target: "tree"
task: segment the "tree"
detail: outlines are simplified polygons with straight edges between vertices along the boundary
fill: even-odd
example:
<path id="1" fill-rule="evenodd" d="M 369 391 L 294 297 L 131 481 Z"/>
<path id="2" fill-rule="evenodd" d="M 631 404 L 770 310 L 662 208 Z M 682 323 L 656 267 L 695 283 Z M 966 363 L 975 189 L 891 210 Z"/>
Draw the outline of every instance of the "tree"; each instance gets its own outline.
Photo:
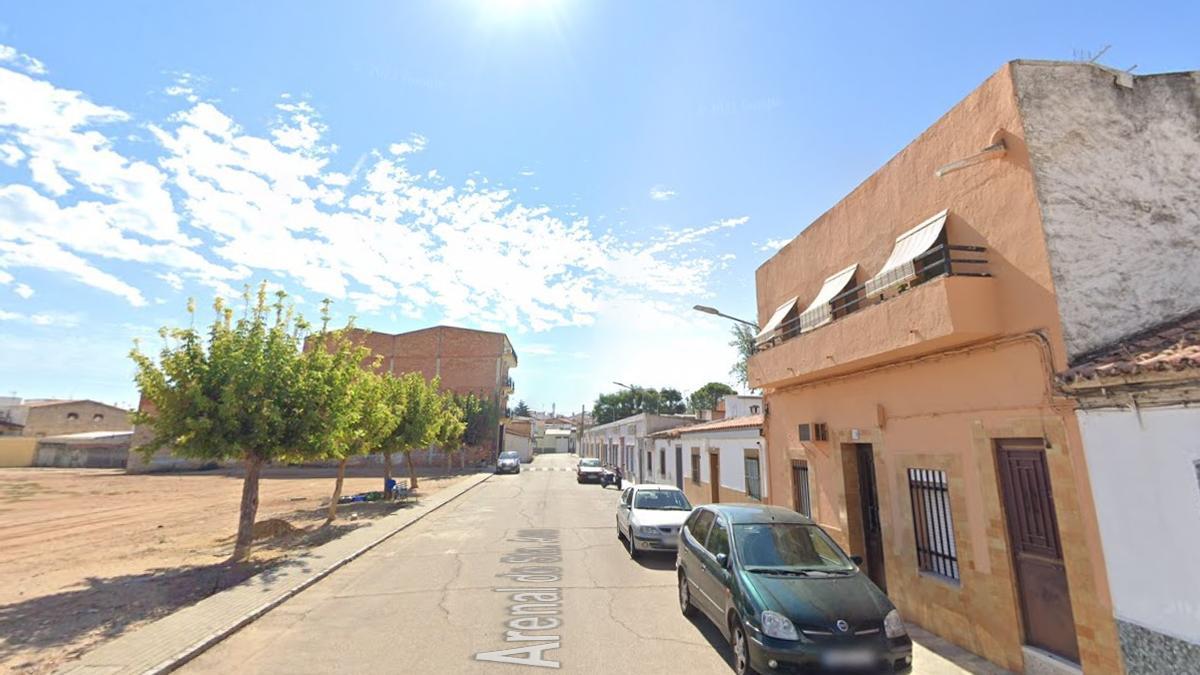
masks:
<path id="1" fill-rule="evenodd" d="M 484 446 L 488 441 L 493 439 L 498 428 L 500 416 L 499 412 L 500 406 L 496 400 L 479 398 L 472 393 L 458 398 L 458 403 L 463 412 L 465 427 L 463 435 L 463 442 L 467 447 L 478 449 Z"/>
<path id="2" fill-rule="evenodd" d="M 709 382 L 698 389 L 691 394 L 688 401 L 690 410 L 696 412 L 714 409 L 721 397 L 725 395 L 736 394 L 735 390 L 726 384 L 718 382 Z"/>
<path id="3" fill-rule="evenodd" d="M 438 429 L 439 381 L 436 377 L 432 382 L 427 382 L 420 373 L 406 373 L 398 378 L 385 379 L 389 384 L 387 394 L 390 413 L 397 423 L 382 444 L 386 457 L 390 457 L 390 452 L 401 452 L 405 455 L 409 471 L 411 490 L 418 487 L 416 472 L 411 454 L 413 450 L 427 446 L 434 442 Z"/>
<path id="4" fill-rule="evenodd" d="M 327 393 L 327 383 L 308 368 L 300 346 L 310 327 L 285 302 L 286 294 L 278 291 L 275 302 L 268 305 L 265 282 L 251 301 L 249 286 L 243 294 L 244 312 L 235 322 L 233 311 L 219 298 L 214 302 L 215 318 L 205 334 L 195 328 L 194 301 L 188 300 L 191 327 L 159 330 L 165 342 L 156 360 L 141 352 L 136 343 L 130 355 L 136 366 L 135 380 L 152 411 L 135 413 L 134 422 L 153 431 L 150 441 L 137 449 L 147 455 L 167 446 L 178 456 L 212 461 L 239 460 L 245 469 L 233 561 L 245 560 L 251 552 L 261 470 L 269 461 L 321 457 L 326 439 L 341 420 L 319 413 Z"/>
<path id="5" fill-rule="evenodd" d="M 736 348 L 738 354 L 738 358 L 729 373 L 744 387 L 749 388 L 748 361 L 755 351 L 755 343 L 756 333 L 755 329 L 747 325 L 735 323 L 731 331 L 733 338 L 728 344 Z"/>
<path id="6" fill-rule="evenodd" d="M 520 417 L 526 417 L 530 416 L 530 410 L 526 403 L 522 399 L 513 410 L 513 416 Z"/>
<path id="7" fill-rule="evenodd" d="M 680 414 L 685 412 L 686 407 L 681 393 L 677 389 L 669 388 L 664 388 L 659 391 L 661 408 L 662 414 Z"/>
<path id="8" fill-rule="evenodd" d="M 445 453 L 447 469 L 452 468 L 452 455 L 461 452 L 463 438 L 466 427 L 463 410 L 459 405 L 456 397 L 451 391 L 441 395 L 440 394 L 438 428 L 435 438 L 435 444 Z"/>
<path id="9" fill-rule="evenodd" d="M 679 414 L 685 411 L 682 396 L 678 390 L 670 388 L 659 389 L 635 387 L 631 389 L 625 388 L 613 393 L 601 394 L 593 405 L 593 415 L 597 423 L 605 423 L 644 412 L 658 414 Z"/>
<path id="10" fill-rule="evenodd" d="M 348 457 L 370 454 L 381 448 L 397 423 L 391 412 L 384 377 L 363 369 L 359 366 L 367 349 L 354 349 L 352 359 L 344 359 L 352 370 L 347 389 L 347 413 L 342 416 L 343 421 L 329 446 L 329 456 L 339 460 L 337 475 L 326 522 L 335 520 L 343 486 Z"/>

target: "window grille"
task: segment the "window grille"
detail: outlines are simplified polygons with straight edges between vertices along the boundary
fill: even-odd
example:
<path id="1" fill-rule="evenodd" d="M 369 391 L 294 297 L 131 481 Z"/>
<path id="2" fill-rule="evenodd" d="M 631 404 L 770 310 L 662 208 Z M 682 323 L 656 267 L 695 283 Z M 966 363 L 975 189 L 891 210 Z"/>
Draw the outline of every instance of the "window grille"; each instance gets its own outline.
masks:
<path id="1" fill-rule="evenodd" d="M 947 479 L 945 472 L 936 470 L 911 468 L 908 472 L 918 566 L 920 570 L 955 580 L 960 579 Z"/>

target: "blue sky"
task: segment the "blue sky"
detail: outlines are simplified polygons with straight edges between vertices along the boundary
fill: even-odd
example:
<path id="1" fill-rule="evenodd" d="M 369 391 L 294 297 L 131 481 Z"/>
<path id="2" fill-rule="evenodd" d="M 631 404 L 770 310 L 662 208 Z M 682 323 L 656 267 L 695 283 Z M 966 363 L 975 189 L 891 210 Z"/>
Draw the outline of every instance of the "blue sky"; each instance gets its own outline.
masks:
<path id="1" fill-rule="evenodd" d="M 326 295 L 362 326 L 396 332 L 442 322 L 508 332 L 520 356 L 516 396 L 539 408 L 577 409 L 614 381 L 687 390 L 729 376 L 728 323 L 689 310 L 698 301 L 753 319 L 755 268 L 1005 62 L 1015 58 L 1070 59 L 1111 44 L 1103 63 L 1144 73 L 1200 68 L 1200 5 L 1082 3 L 883 3 L 850 8 L 842 3 L 586 2 L 582 0 L 442 0 L 327 4 L 284 2 L 5 3 L 0 26 L 0 395 L 86 397 L 130 404 L 136 401 L 127 352 L 135 336 L 156 347 L 155 328 L 183 320 L 187 296 L 203 302 L 264 279 L 293 293 L 308 315 Z"/>

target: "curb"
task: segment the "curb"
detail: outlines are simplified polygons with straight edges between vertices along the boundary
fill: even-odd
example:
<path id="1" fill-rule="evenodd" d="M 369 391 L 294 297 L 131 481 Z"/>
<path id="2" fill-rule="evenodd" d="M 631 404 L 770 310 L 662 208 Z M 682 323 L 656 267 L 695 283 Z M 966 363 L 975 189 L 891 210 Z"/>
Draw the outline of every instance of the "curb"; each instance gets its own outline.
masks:
<path id="1" fill-rule="evenodd" d="M 120 673 L 139 673 L 143 675 L 159 675 L 173 671 L 239 630 L 387 540 L 470 491 L 492 477 L 492 473 L 485 473 L 464 481 L 465 485 L 455 488 L 456 492 L 422 513 L 417 514 L 393 529 L 334 561 L 324 568 L 312 574 L 296 585 L 280 592 L 264 603 L 242 613 L 218 629 L 191 643 L 171 656 L 146 669 L 127 664 L 114 663 L 117 659 L 97 659 L 100 663 L 88 664 L 89 657 L 107 647 L 117 647 L 116 642 L 135 636 L 139 632 L 169 619 L 176 614 L 196 607 L 198 603 L 178 610 L 133 632 L 121 636 L 106 645 L 101 645 L 84 655 L 80 660 L 57 671 L 58 675 L 116 675 Z M 199 601 L 204 602 L 243 588 L 271 571 L 269 570 Z"/>

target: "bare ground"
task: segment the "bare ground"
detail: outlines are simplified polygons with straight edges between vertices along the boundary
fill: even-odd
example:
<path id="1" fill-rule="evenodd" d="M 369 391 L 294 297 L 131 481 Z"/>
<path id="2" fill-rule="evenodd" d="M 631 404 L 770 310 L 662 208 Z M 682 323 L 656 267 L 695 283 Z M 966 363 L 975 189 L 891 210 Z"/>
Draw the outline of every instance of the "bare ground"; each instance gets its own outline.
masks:
<path id="1" fill-rule="evenodd" d="M 247 563 L 229 564 L 242 483 L 237 471 L 128 475 L 116 469 L 0 469 L 0 672 L 47 673 L 101 643 L 277 565 L 286 558 L 327 541 L 397 508 L 392 504 L 366 503 L 341 505 L 337 522 L 322 528 L 334 481 L 332 469 L 269 469 L 261 482 L 255 553 Z M 383 486 L 379 468 L 349 470 L 343 495 L 379 489 Z M 462 475 L 421 476 L 418 495 L 428 495 L 461 479 Z"/>

